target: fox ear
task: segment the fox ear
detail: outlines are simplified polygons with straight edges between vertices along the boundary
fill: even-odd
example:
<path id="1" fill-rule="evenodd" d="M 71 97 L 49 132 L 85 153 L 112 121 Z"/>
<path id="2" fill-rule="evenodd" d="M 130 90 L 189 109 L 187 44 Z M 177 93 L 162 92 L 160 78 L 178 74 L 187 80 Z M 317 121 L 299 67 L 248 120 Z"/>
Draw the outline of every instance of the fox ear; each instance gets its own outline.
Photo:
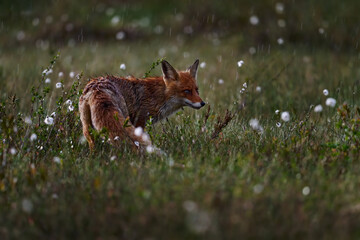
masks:
<path id="1" fill-rule="evenodd" d="M 161 63 L 163 75 L 165 83 L 167 83 L 169 81 L 177 81 L 178 79 L 178 75 L 177 71 L 166 61 L 164 59 Z"/>
<path id="2" fill-rule="evenodd" d="M 190 74 L 196 81 L 197 77 L 197 72 L 199 64 L 199 60 L 198 59 L 186 70 L 191 73 Z"/>

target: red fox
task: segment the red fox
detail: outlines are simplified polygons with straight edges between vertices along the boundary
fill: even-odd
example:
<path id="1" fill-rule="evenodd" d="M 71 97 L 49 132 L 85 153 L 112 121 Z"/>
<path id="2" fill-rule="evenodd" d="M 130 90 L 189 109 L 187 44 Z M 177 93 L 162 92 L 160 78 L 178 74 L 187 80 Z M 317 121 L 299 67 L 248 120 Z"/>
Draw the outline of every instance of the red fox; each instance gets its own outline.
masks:
<path id="1" fill-rule="evenodd" d="M 90 149 L 93 150 L 94 146 L 94 141 L 90 133 L 89 128 L 91 127 L 98 131 L 105 129 L 108 131 L 110 139 L 114 144 L 119 140 L 130 140 L 135 149 L 144 149 L 152 146 L 151 142 L 147 134 L 142 131 L 145 127 L 146 122 L 152 117 L 153 124 L 169 116 L 184 106 L 188 106 L 198 110 L 206 104 L 200 97 L 196 81 L 199 59 L 185 71 L 176 71 L 165 59 L 161 63 L 163 77 L 151 77 L 140 79 L 132 77 L 117 77 L 113 76 L 99 77 L 91 80 L 85 87 L 79 101 L 79 110 L 83 128 L 83 133 L 89 144 Z"/>

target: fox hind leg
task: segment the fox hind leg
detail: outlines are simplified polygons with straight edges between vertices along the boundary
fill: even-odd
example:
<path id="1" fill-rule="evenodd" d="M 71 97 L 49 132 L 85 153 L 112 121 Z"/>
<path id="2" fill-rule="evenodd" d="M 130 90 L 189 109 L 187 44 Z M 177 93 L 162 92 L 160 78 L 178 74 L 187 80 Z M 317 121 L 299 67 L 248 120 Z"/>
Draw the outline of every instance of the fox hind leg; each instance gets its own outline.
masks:
<path id="1" fill-rule="evenodd" d="M 90 133 L 89 128 L 92 127 L 91 114 L 90 108 L 89 104 L 85 101 L 80 100 L 79 108 L 80 116 L 82 124 L 83 129 L 83 133 L 85 137 L 88 142 L 90 150 L 93 151 L 94 147 L 94 141 Z"/>
<path id="2" fill-rule="evenodd" d="M 135 128 L 130 122 L 126 124 L 126 119 L 119 109 L 118 110 L 116 106 L 109 102 L 104 102 L 92 105 L 91 110 L 94 126 L 98 130 L 104 129 L 104 128 L 108 131 L 111 142 L 115 145 L 119 144 L 121 140 L 125 139 L 129 140 L 134 148 L 140 150 L 147 146 L 151 146 L 151 142 L 148 138 L 141 136 L 136 136 L 134 132 Z"/>

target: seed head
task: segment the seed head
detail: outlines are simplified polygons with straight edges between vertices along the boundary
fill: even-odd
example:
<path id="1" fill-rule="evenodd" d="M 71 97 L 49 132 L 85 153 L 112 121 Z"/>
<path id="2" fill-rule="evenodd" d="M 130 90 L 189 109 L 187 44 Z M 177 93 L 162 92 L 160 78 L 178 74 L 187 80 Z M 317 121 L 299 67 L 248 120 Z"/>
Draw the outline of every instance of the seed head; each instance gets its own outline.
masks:
<path id="1" fill-rule="evenodd" d="M 325 104 L 330 107 L 335 107 L 336 103 L 336 100 L 333 98 L 327 98 Z"/>
<path id="2" fill-rule="evenodd" d="M 316 113 L 321 112 L 323 111 L 323 109 L 322 104 L 321 106 L 320 104 L 316 106 L 315 105 L 314 112 L 318 112 Z"/>
<path id="3" fill-rule="evenodd" d="M 54 124 L 54 120 L 53 117 L 51 117 L 47 116 L 44 121 L 45 123 L 45 124 L 49 125 L 53 125 Z"/>
<path id="4" fill-rule="evenodd" d="M 281 115 L 281 119 L 286 122 L 290 121 L 290 116 L 289 112 L 285 111 L 286 112 L 282 112 Z"/>

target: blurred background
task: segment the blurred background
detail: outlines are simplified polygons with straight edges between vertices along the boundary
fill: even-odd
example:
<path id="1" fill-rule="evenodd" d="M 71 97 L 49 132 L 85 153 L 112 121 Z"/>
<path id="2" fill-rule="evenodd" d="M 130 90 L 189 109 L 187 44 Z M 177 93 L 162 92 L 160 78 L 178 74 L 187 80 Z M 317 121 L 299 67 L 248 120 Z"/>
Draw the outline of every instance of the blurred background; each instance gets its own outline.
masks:
<path id="1" fill-rule="evenodd" d="M 127 41 L 133 41 L 151 38 L 181 39 L 185 41 L 194 38 L 200 38 L 205 41 L 212 41 L 214 45 L 219 44 L 222 38 L 229 37 L 236 37 L 239 48 L 244 48 L 261 45 L 276 44 L 281 41 L 313 47 L 326 47 L 338 51 L 349 49 L 357 49 L 359 34 L 359 27 L 360 17 L 358 13 L 360 2 L 355 0 L 340 1 L 332 0 L 309 0 L 305 1 L 295 0 L 284 1 L 264 0 L 260 1 L 242 0 L 226 0 L 222 1 L 206 0 L 191 1 L 161 0 L 148 1 L 144 0 L 123 1 L 107 0 L 103 1 L 89 0 L 80 0 L 76 1 L 68 0 L 3 0 L 0 4 L 0 13 L 1 23 L 0 28 L 2 48 L 28 44 L 44 50 L 66 45 L 72 46 L 90 41 L 117 41 L 122 44 Z"/>
<path id="2" fill-rule="evenodd" d="M 228 90 L 213 97 L 205 96 L 208 101 L 228 104 L 237 99 L 237 93 L 242 87 L 242 83 L 250 80 L 266 88 L 268 79 L 273 79 L 283 67 L 292 62 L 292 67 L 304 65 L 304 69 L 299 70 L 293 69 L 290 75 L 283 74 L 276 85 L 270 83 L 272 98 L 279 99 L 275 106 L 283 103 L 278 94 L 286 86 L 288 93 L 296 101 L 296 92 L 309 93 L 308 99 L 313 101 L 315 94 L 304 87 L 316 88 L 315 91 L 325 88 L 337 88 L 339 78 L 335 79 L 333 73 L 328 73 L 337 66 L 338 60 L 356 56 L 359 52 L 360 16 L 358 12 L 360 1 L 312 0 L 303 1 L 295 0 L 284 1 L 272 0 L 255 1 L 249 0 L 234 1 L 230 0 L 218 1 L 212 0 L 200 1 L 154 0 L 121 1 L 71 0 L 3 0 L 0 4 L 0 75 L 1 91 L 23 96 L 39 79 L 43 70 L 58 51 L 60 55 L 55 75 L 49 76 L 48 84 L 53 85 L 59 81 L 57 75 L 59 71 L 65 74 L 64 82 L 70 86 L 69 74 L 83 72 L 86 78 L 106 74 L 142 76 L 157 59 L 164 57 L 178 69 L 183 69 L 191 64 L 197 58 L 204 62 L 202 66 L 207 70 L 200 70 L 200 85 L 205 92 L 215 92 L 215 85 L 222 85 Z M 244 59 L 246 67 L 240 71 L 236 63 Z M 344 68 L 349 68 L 354 63 L 343 62 Z M 301 80 L 306 79 L 307 85 L 299 86 Z M 160 74 L 159 67 L 152 74 Z M 315 70 L 310 67 L 318 63 Z M 346 72 L 339 68 L 339 74 Z"/>

